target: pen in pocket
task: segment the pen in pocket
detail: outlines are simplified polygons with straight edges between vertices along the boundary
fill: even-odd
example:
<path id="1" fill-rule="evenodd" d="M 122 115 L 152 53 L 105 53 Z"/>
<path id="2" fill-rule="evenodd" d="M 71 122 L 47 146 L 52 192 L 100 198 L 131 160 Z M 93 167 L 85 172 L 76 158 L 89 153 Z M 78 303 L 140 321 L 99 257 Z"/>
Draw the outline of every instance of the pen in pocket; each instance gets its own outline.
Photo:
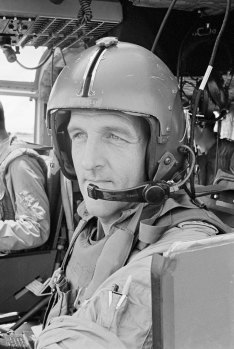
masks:
<path id="1" fill-rule="evenodd" d="M 129 292 L 130 285 L 132 281 L 132 277 L 130 274 L 126 281 L 123 287 L 122 294 L 116 306 L 116 310 L 117 308 L 118 310 L 123 303 L 125 299 L 126 299 Z"/>

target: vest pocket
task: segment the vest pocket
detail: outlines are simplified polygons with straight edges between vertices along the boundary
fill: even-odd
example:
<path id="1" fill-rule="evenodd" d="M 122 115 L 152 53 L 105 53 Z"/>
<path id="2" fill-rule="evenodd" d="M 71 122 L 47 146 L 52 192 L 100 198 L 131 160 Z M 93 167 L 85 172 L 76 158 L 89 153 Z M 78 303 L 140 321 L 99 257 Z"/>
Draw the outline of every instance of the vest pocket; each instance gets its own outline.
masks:
<path id="1" fill-rule="evenodd" d="M 55 304 L 52 307 L 48 315 L 47 322 L 48 325 L 54 317 L 57 317 L 63 315 L 70 315 L 71 295 L 71 290 L 68 290 L 64 292 L 58 289 L 57 291 L 57 295 Z"/>
<path id="2" fill-rule="evenodd" d="M 107 288 L 100 290 L 96 295 L 85 301 L 81 304 L 81 308 L 78 311 L 79 316 L 84 316 L 88 320 L 94 321 L 101 326 L 109 330 L 113 327 L 117 327 L 119 322 L 121 321 L 122 316 L 126 309 L 128 305 L 128 296 L 122 298 L 123 295 L 121 293 L 113 292 Z"/>
<path id="3" fill-rule="evenodd" d="M 140 286 L 134 284 L 129 294 L 121 301 L 122 293 L 112 292 L 111 289 L 104 288 L 99 291 L 92 297 L 88 300 L 83 302 L 80 308 L 74 315 L 79 322 L 79 318 L 83 320 L 93 322 L 113 333 L 125 344 L 127 348 L 132 348 L 132 338 L 134 338 L 134 343 L 137 343 L 137 347 L 141 348 L 148 337 L 150 332 L 152 323 L 151 318 L 151 313 L 150 298 L 146 297 L 148 302 L 146 302 L 138 297 L 138 292 L 142 293 L 144 292 Z"/>

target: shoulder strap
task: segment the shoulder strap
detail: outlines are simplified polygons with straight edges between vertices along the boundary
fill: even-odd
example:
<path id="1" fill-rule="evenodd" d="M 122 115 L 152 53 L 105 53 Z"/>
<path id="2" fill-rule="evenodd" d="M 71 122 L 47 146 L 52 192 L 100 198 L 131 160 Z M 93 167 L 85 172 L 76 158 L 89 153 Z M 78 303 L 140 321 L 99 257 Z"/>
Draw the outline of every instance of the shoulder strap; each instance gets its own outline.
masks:
<path id="1" fill-rule="evenodd" d="M 176 212 L 172 213 L 172 224 L 171 228 L 176 226 L 180 223 L 193 220 L 195 221 L 197 220 L 209 223 L 213 225 L 218 229 L 220 233 L 226 233 L 230 232 L 230 227 L 228 226 L 224 223 L 212 212 L 208 210 L 199 208 L 193 208 L 195 209 L 179 210 Z"/>
<path id="2" fill-rule="evenodd" d="M 22 155 L 26 155 L 31 156 L 37 159 L 44 172 L 47 173 L 47 167 L 45 162 L 43 158 L 43 154 L 50 149 L 51 149 L 51 147 L 45 146 L 41 146 L 41 145 L 23 141 L 19 140 L 14 136 L 10 136 L 8 140 L 8 146 L 5 150 L 0 156 L 0 160 L 1 172 L 6 171 L 7 168 L 12 161 L 18 157 Z"/>
<path id="3" fill-rule="evenodd" d="M 212 212 L 205 209 L 197 208 L 190 208 L 180 207 L 168 212 L 164 215 L 155 220 L 154 225 L 148 225 L 146 221 L 141 222 L 140 228 L 139 239 L 141 241 L 148 244 L 152 244 L 156 242 L 160 238 L 163 233 L 172 228 L 178 226 L 179 223 L 190 221 L 202 221 L 213 225 L 218 229 L 220 233 L 230 233 L 230 227 L 224 223 Z"/>

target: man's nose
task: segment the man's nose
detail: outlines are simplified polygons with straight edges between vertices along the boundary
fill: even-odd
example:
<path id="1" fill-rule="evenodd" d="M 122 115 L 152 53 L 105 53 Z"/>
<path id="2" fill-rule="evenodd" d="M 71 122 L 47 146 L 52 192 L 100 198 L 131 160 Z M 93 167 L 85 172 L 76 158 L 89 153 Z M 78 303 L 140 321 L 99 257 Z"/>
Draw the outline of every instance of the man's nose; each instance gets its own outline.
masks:
<path id="1" fill-rule="evenodd" d="M 88 139 L 85 146 L 85 150 L 84 152 L 82 164 L 83 168 L 87 170 L 91 170 L 95 168 L 103 166 L 104 162 L 104 154 L 101 143 L 100 141 L 93 139 Z"/>

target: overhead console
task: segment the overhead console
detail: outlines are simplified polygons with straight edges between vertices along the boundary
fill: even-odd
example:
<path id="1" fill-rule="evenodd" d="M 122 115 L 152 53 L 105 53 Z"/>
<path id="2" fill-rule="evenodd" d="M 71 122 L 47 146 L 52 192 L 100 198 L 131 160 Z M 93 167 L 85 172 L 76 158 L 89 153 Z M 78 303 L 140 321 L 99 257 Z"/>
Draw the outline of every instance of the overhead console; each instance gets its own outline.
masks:
<path id="1" fill-rule="evenodd" d="M 56 1 L 46 0 L 2 0 L 0 3 L 0 46 L 6 45 L 15 46 L 33 46 L 36 48 L 40 46 L 45 46 L 49 48 L 55 47 L 66 48 L 70 47 L 74 48 L 85 42 L 89 42 L 97 39 L 120 23 L 122 20 L 122 6 L 118 0 L 93 0 L 91 4 L 82 9 L 79 0 L 73 0 Z M 90 15 L 89 19 L 85 20 L 87 17 L 85 11 Z M 82 12 L 83 16 L 79 16 Z"/>

